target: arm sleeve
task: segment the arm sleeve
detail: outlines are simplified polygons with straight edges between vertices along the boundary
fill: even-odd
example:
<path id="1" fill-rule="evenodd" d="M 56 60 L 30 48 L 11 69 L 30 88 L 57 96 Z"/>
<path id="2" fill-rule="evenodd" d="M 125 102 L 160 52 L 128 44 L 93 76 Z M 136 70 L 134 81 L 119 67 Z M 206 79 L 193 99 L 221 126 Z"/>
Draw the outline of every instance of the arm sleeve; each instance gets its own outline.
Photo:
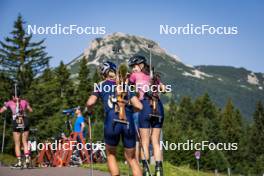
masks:
<path id="1" fill-rule="evenodd" d="M 25 108 L 28 108 L 29 104 L 29 103 L 26 99 L 25 101 Z"/>
<path id="2" fill-rule="evenodd" d="M 10 101 L 7 102 L 3 104 L 5 105 L 3 107 L 7 109 L 10 105 Z"/>
<path id="3" fill-rule="evenodd" d="M 80 123 L 80 124 L 85 122 L 85 120 L 82 116 L 82 119 L 81 117 L 79 121 Z"/>
<path id="4" fill-rule="evenodd" d="M 97 97 L 100 97 L 101 95 L 100 89 L 95 88 L 92 94 L 93 95 Z M 103 83 L 102 85 L 103 82 L 101 82 L 97 85 L 101 85 L 99 86 L 103 87 Z"/>
<path id="5" fill-rule="evenodd" d="M 136 80 L 136 76 L 135 73 L 132 73 L 130 77 L 129 78 L 129 82 L 133 84 L 135 84 Z"/>
<path id="6" fill-rule="evenodd" d="M 100 97 L 100 92 L 99 91 L 95 91 L 91 94 L 97 97 Z"/>

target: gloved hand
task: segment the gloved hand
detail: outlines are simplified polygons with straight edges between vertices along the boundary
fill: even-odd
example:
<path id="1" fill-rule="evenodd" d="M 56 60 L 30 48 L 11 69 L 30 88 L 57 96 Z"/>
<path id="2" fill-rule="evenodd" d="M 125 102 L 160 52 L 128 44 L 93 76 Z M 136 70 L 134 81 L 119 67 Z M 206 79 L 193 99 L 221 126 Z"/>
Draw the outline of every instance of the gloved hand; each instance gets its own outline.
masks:
<path id="1" fill-rule="evenodd" d="M 89 107 L 85 107 L 84 112 L 83 110 L 84 115 L 90 117 L 94 114 L 92 110 L 91 112 L 88 108 Z"/>

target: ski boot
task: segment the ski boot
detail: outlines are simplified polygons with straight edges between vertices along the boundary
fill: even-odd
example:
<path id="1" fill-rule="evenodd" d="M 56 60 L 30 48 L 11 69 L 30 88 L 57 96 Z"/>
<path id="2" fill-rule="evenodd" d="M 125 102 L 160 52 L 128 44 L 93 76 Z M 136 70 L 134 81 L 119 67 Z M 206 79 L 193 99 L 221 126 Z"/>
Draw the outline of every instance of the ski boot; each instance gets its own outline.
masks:
<path id="1" fill-rule="evenodd" d="M 25 158 L 25 166 L 23 167 L 28 168 L 30 167 L 30 158 L 31 157 L 27 156 Z"/>
<path id="2" fill-rule="evenodd" d="M 12 169 L 23 169 L 23 167 L 21 159 L 18 159 L 17 163 L 12 165 L 11 168 Z"/>
<path id="3" fill-rule="evenodd" d="M 155 176 L 163 176 L 163 171 L 162 162 L 161 161 L 157 161 L 156 163 L 155 170 Z"/>
<path id="4" fill-rule="evenodd" d="M 143 168 L 143 176 L 151 176 L 151 174 L 146 160 L 142 160 Z"/>
<path id="5" fill-rule="evenodd" d="M 148 168 L 143 168 L 143 176 L 151 176 L 150 171 L 149 173 Z"/>

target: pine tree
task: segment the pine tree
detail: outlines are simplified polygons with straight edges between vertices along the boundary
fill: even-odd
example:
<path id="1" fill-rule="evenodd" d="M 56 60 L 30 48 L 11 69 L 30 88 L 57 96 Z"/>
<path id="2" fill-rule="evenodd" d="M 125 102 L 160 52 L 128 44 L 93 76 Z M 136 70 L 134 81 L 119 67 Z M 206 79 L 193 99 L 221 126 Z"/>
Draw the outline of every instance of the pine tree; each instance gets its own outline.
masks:
<path id="1" fill-rule="evenodd" d="M 74 89 L 74 85 L 71 79 L 70 78 L 70 74 L 69 70 L 68 70 L 66 65 L 61 61 L 60 64 L 55 71 L 56 75 L 56 79 L 60 87 L 60 98 L 62 99 L 63 103 L 62 107 L 65 108 L 71 108 L 75 106 L 76 106 L 76 102 Z"/>
<path id="2" fill-rule="evenodd" d="M 18 81 L 18 84 L 22 92 L 26 92 L 30 86 L 32 82 L 34 77 L 43 71 L 48 65 L 50 57 L 48 57 L 46 52 L 44 51 L 46 47 L 43 46 L 44 40 L 37 42 L 32 42 L 32 35 L 26 34 L 24 27 L 25 22 L 23 20 L 20 14 L 14 24 L 14 28 L 11 33 L 12 37 L 5 38 L 5 42 L 0 41 L 1 48 L 0 49 L 0 63 L 1 63 L 0 67 L 1 71 L 7 74 L 9 78 Z"/>
<path id="3" fill-rule="evenodd" d="M 31 87 L 29 93 L 28 91 L 27 96 L 33 107 L 34 107 L 33 116 L 37 120 L 44 119 L 52 116 L 54 113 L 59 111 L 62 103 L 62 99 L 60 98 L 61 90 L 60 84 L 57 81 L 55 72 L 50 69 L 46 69 L 41 76 L 34 80 Z"/>
<path id="4" fill-rule="evenodd" d="M 241 126 L 241 117 L 239 112 L 235 110 L 235 109 L 231 100 L 232 99 L 229 99 L 222 114 L 221 119 L 221 134 L 223 142 L 238 142 L 240 138 Z"/>
<path id="5" fill-rule="evenodd" d="M 192 123 L 194 119 L 194 110 L 193 104 L 190 97 L 183 97 L 180 102 L 179 104 L 179 108 L 177 113 L 177 117 L 181 125 L 182 129 L 183 130 L 187 130 L 185 129 L 191 128 Z"/>
<path id="6" fill-rule="evenodd" d="M 14 150 L 11 150 L 13 146 L 12 133 L 12 121 L 10 117 L 11 117 L 11 113 L 10 111 L 6 111 L 2 114 L 0 114 L 0 128 L 1 138 L 4 126 L 4 118 L 6 121 L 6 129 L 5 138 L 4 153 L 9 152 L 11 153 Z M 12 82 L 5 74 L 1 73 L 0 74 L 0 107 L 2 107 L 7 100 L 11 97 L 12 84 Z M 2 139 L 0 142 L 0 146 L 2 146 Z"/>
<path id="7" fill-rule="evenodd" d="M 97 83 L 101 81 L 101 77 L 97 70 L 96 69 L 92 78 L 92 81 L 95 83 Z"/>
<path id="8" fill-rule="evenodd" d="M 1 82 L 0 91 L 0 106 L 2 106 L 4 102 L 10 98 L 11 94 L 10 90 L 12 90 L 12 82 L 4 73 L 0 73 L 0 84 Z"/>
<path id="9" fill-rule="evenodd" d="M 60 86 L 60 97 L 64 97 L 65 95 L 65 91 L 66 93 L 65 89 L 68 84 L 69 84 L 70 80 L 69 81 L 70 75 L 69 70 L 68 72 L 66 65 L 62 62 L 64 61 L 61 61 L 59 66 L 56 70 L 56 75 L 57 73 L 56 77 L 58 82 Z"/>
<path id="10" fill-rule="evenodd" d="M 231 100 L 232 99 L 229 99 L 221 116 L 220 123 L 220 130 L 221 138 L 222 142 L 227 143 L 237 143 L 238 149 L 237 151 L 230 150 L 226 151 L 225 152 L 229 162 L 231 164 L 230 167 L 235 168 L 235 165 L 241 161 L 240 150 L 239 148 L 241 143 L 242 131 L 242 117 L 239 111 L 235 109 Z"/>
<path id="11" fill-rule="evenodd" d="M 250 160 L 255 167 L 254 167 L 257 174 L 263 174 L 264 172 L 264 165 L 261 166 L 261 163 L 264 163 L 264 108 L 262 102 L 258 101 L 260 102 L 257 102 L 256 109 L 254 115 L 253 114 L 254 121 L 252 129 L 250 145 L 250 152 L 249 154 Z M 255 165 L 256 162 L 256 167 Z"/>
<path id="12" fill-rule="evenodd" d="M 80 100 L 77 102 L 81 104 L 80 105 L 84 106 L 86 102 L 89 95 L 91 94 L 93 87 L 89 73 L 90 73 L 89 69 L 87 65 L 87 59 L 86 59 L 83 57 L 80 63 L 80 67 L 78 79 L 79 80 L 79 84 L 77 89 L 77 93 L 76 93 L 78 98 L 76 99 Z"/>
<path id="13" fill-rule="evenodd" d="M 33 113 L 29 116 L 31 126 L 42 130 L 38 130 L 38 138 L 45 139 L 55 135 L 60 132 L 64 130 L 64 121 L 62 111 L 63 99 L 60 97 L 61 93 L 61 86 L 57 80 L 55 71 L 50 69 L 46 69 L 41 76 L 40 76 L 33 81 L 30 89 L 26 95 L 33 108 Z"/>
<path id="14" fill-rule="evenodd" d="M 176 103 L 174 99 L 170 98 L 169 102 L 168 107 L 169 108 L 167 116 L 170 121 L 171 122 L 175 121 L 176 117 L 177 119 L 177 114 L 178 108 Z"/>
<path id="15" fill-rule="evenodd" d="M 256 106 L 256 110 L 253 117 L 254 119 L 254 123 L 252 129 L 252 133 L 251 140 L 253 147 L 251 150 L 251 152 L 255 157 L 259 155 L 263 155 L 264 153 L 264 109 L 263 104 L 259 101 Z"/>
<path id="16" fill-rule="evenodd" d="M 93 110 L 95 119 L 92 120 L 99 121 L 103 121 L 104 119 L 104 114 L 103 105 L 101 101 L 97 101 L 96 106 L 93 107 Z M 96 69 L 95 71 L 92 78 L 92 82 L 95 83 L 99 83 L 102 79 L 100 75 Z M 93 89 L 92 90 L 93 92 Z"/>
<path id="17" fill-rule="evenodd" d="M 192 125 L 194 118 L 194 108 L 193 103 L 190 97 L 182 97 L 177 108 L 176 115 L 176 117 L 173 122 L 165 120 L 164 129 L 165 139 L 169 141 L 169 142 L 184 143 L 188 140 L 193 140 L 195 135 Z M 191 150 L 182 152 L 181 150 L 175 150 L 175 155 L 171 155 L 170 151 L 164 153 L 165 157 L 168 157 L 171 162 L 175 164 L 190 164 L 192 161 L 194 157 L 193 156 L 193 151 Z M 166 119 L 171 118 L 166 115 L 168 113 L 165 113 Z"/>
<path id="18" fill-rule="evenodd" d="M 212 101 L 211 102 L 210 96 L 206 93 L 202 96 L 197 98 L 194 104 L 194 117 L 195 117 L 192 124 L 193 130 L 197 131 L 199 134 L 203 139 L 201 140 L 208 140 L 212 142 L 216 142 L 219 138 L 219 127 L 217 115 L 217 111 L 216 107 Z"/>
<path id="19" fill-rule="evenodd" d="M 178 106 L 173 98 L 171 98 L 168 104 L 164 106 L 165 114 L 164 112 L 165 118 L 163 127 L 163 142 L 165 142 L 164 146 L 165 144 L 166 146 L 166 142 L 172 143 L 181 142 L 185 142 L 186 136 L 187 135 L 183 136 L 186 132 L 187 131 L 182 129 L 182 122 L 181 117 L 183 117 L 183 112 L 182 110 L 180 114 L 179 112 L 180 106 L 179 104 Z M 185 156 L 186 158 L 185 152 L 179 151 L 181 150 L 173 151 L 175 152 L 172 156 L 171 151 L 172 150 L 164 150 L 164 157 L 168 162 L 176 164 L 181 164 L 184 160 Z"/>

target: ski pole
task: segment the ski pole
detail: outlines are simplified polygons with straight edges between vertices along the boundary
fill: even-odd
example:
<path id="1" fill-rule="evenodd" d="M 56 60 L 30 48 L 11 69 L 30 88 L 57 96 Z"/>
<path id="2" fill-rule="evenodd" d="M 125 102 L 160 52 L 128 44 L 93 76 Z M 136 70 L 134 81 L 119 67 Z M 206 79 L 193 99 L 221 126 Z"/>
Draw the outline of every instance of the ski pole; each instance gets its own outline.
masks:
<path id="1" fill-rule="evenodd" d="M 152 80 L 153 76 L 152 63 L 152 51 L 153 45 L 152 44 L 148 44 L 149 52 L 149 59 L 150 73 L 150 77 Z"/>
<path id="2" fill-rule="evenodd" d="M 89 133 L 90 147 L 90 172 L 91 176 L 93 176 L 93 159 L 92 154 L 93 156 L 92 141 L 92 134 L 91 119 L 90 120 L 91 116 L 88 116 L 88 121 L 89 129 Z"/>
<path id="3" fill-rule="evenodd" d="M 6 113 L 5 111 L 4 124 L 3 131 L 2 142 L 2 146 L 1 151 L 3 154 L 4 148 L 5 138 L 6 124 Z"/>

